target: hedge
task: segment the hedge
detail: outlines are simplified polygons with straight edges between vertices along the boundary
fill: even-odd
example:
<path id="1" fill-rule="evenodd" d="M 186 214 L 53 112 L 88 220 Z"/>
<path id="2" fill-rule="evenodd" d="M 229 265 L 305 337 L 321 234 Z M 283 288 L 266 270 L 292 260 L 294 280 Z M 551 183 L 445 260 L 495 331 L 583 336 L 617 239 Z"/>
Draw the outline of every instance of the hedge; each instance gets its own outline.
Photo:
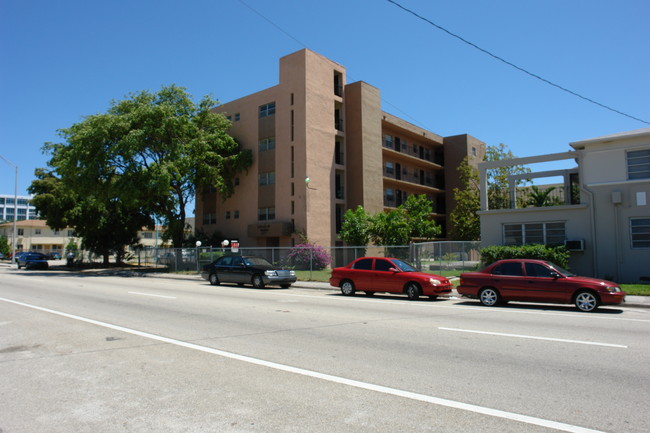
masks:
<path id="1" fill-rule="evenodd" d="M 560 246 L 550 247 L 536 244 L 534 245 L 512 246 L 491 246 L 483 248 L 480 252 L 482 260 L 486 266 L 498 260 L 505 259 L 532 259 L 550 261 L 563 268 L 568 268 L 570 254 L 564 245 Z"/>

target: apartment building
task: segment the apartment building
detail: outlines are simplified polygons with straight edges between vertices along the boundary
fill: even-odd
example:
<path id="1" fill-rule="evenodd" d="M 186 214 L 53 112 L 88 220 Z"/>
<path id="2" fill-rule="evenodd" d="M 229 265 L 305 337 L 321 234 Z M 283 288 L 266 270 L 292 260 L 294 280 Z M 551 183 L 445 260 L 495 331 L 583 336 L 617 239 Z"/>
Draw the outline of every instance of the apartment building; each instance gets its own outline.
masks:
<path id="1" fill-rule="evenodd" d="M 5 221 L 14 221 L 14 212 L 17 211 L 17 220 L 25 220 L 37 218 L 36 208 L 30 203 L 32 197 L 26 196 L 21 196 L 15 197 L 14 195 L 4 194 L 0 194 L 0 222 Z"/>
<path id="2" fill-rule="evenodd" d="M 458 185 L 457 166 L 467 156 L 475 166 L 485 156 L 485 144 L 467 134 L 443 137 L 382 111 L 380 90 L 362 81 L 346 84 L 346 70 L 343 66 L 305 48 L 280 59 L 278 85 L 221 105 L 214 110 L 225 115 L 233 122 L 229 133 L 245 147 L 253 151 L 253 164 L 247 173 L 241 173 L 235 180 L 235 194 L 224 201 L 213 188 L 198 192 L 196 202 L 196 228 L 208 234 L 221 233 L 225 239 L 239 239 L 240 245 L 263 247 L 292 246 L 300 240 L 298 233 L 306 235 L 309 240 L 324 246 L 343 245 L 338 236 L 345 211 L 361 205 L 372 214 L 396 208 L 411 194 L 425 194 L 431 201 L 435 218 L 446 234 L 448 214 L 454 206 L 452 189 Z"/>

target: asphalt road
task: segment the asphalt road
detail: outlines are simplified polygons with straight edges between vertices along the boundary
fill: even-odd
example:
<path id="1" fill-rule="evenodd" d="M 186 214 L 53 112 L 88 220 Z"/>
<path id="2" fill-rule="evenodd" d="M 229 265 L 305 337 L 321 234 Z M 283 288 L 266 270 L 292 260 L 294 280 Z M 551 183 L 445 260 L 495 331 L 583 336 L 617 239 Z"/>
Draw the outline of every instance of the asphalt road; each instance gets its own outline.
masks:
<path id="1" fill-rule="evenodd" d="M 486 308 L 464 300 L 409 301 L 402 297 L 344 297 L 335 292 L 303 289 L 256 289 L 230 286 L 211 287 L 206 282 L 136 277 L 87 276 L 0 268 L 0 432 L 463 432 L 530 432 L 561 431 L 650 432 L 650 309 L 606 307 L 592 314 L 578 313 L 570 306 L 515 305 L 502 308 Z"/>

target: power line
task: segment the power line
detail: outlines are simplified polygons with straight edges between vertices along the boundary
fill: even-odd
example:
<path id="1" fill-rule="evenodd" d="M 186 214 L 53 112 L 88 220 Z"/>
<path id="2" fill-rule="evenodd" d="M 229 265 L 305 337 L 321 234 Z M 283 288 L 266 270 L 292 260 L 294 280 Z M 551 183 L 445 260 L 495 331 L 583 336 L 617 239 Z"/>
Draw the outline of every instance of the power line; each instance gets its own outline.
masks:
<path id="1" fill-rule="evenodd" d="M 625 113 L 598 102 L 575 92 L 557 84 L 514 64 L 473 43 L 454 33 L 409 9 L 393 0 L 386 0 L 408 13 L 429 24 L 472 47 L 495 59 L 500 61 L 522 72 L 543 82 L 559 89 L 584 100 L 611 111 L 643 123 L 650 125 L 650 122 Z"/>
<path id="2" fill-rule="evenodd" d="M 266 21 L 278 30 L 297 43 L 303 47 L 309 49 L 307 45 L 282 28 L 270 19 L 248 4 L 243 0 L 238 0 L 240 3 L 260 17 Z M 419 121 L 413 117 L 385 99 L 386 98 L 381 97 L 381 100 L 388 105 L 389 105 L 401 113 L 405 116 L 410 118 L 414 122 L 425 128 L 423 123 Z M 355 80 L 349 73 L 348 78 Z M 320 54 L 316 53 L 317 54 L 322 57 Z"/>

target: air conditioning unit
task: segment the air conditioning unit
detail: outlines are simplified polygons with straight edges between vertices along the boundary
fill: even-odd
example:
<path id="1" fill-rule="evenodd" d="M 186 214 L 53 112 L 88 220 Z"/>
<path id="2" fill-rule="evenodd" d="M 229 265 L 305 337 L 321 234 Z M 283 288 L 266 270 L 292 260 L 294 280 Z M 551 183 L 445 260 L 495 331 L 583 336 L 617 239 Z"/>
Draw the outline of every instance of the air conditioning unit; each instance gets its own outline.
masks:
<path id="1" fill-rule="evenodd" d="M 565 240 L 564 244 L 566 248 L 570 251 L 584 251 L 584 240 Z"/>

